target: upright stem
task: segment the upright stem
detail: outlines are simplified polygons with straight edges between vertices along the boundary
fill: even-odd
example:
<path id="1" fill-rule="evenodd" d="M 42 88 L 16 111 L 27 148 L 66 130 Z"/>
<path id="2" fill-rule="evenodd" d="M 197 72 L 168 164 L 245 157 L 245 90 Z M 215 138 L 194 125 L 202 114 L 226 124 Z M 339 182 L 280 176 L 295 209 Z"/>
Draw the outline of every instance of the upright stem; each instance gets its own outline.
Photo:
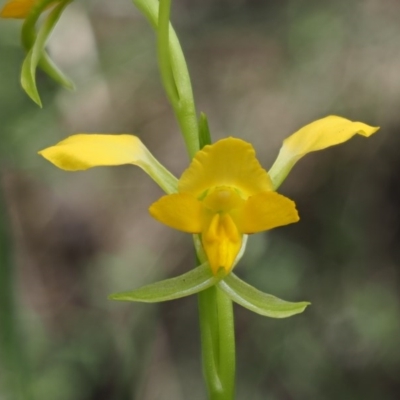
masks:
<path id="1" fill-rule="evenodd" d="M 215 286 L 217 301 L 218 322 L 219 334 L 219 371 L 220 379 L 223 385 L 224 395 L 224 399 L 234 399 L 235 383 L 236 357 L 235 350 L 235 341 L 234 322 L 233 305 L 231 299 L 221 290 L 216 286 Z"/>
<path id="2" fill-rule="evenodd" d="M 163 83 L 167 93 L 168 98 L 172 106 L 183 136 L 190 158 L 192 158 L 199 149 L 199 133 L 197 117 L 190 78 L 185 58 L 178 39 L 169 21 L 170 13 L 171 0 L 132 0 L 137 7 L 146 17 L 156 32 L 158 40 L 158 54 L 160 70 Z"/>
<path id="3" fill-rule="evenodd" d="M 160 0 L 158 19 L 157 38 L 157 47 L 159 67 L 163 84 L 169 99 L 174 108 L 179 107 L 180 96 L 175 81 L 171 65 L 169 42 L 169 30 L 170 22 L 171 0 Z"/>
<path id="4" fill-rule="evenodd" d="M 203 116 L 201 121 L 202 133 L 200 137 L 190 78 L 185 59 L 178 39 L 169 21 L 170 17 L 171 0 L 131 0 L 147 18 L 157 33 L 157 45 L 159 66 L 163 84 L 170 102 L 173 108 L 185 141 L 189 155 L 192 159 L 197 151 L 211 141 L 206 118 Z M 203 369 L 210 400 L 233 400 L 235 385 L 235 349 L 234 322 L 232 302 L 218 287 L 214 286 L 199 293 L 198 297 L 199 303 L 200 324 L 203 362 Z M 195 235 L 195 243 L 198 257 L 204 262 L 199 238 Z"/>
<path id="5" fill-rule="evenodd" d="M 235 382 L 235 348 L 234 325 L 232 302 L 218 287 L 214 286 L 204 291 L 200 292 L 198 296 L 202 350 L 203 364 L 203 371 L 206 382 L 210 400 L 231 400 L 234 398 Z"/>

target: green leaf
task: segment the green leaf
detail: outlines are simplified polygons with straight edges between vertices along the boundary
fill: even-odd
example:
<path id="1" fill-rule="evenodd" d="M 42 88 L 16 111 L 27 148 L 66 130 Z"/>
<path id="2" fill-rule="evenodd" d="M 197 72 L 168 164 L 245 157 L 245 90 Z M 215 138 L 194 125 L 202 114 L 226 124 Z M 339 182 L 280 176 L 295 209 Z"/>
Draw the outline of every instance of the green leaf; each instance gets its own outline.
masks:
<path id="1" fill-rule="evenodd" d="M 201 113 L 200 115 L 199 122 L 199 137 L 200 149 L 201 149 L 206 145 L 212 144 L 211 143 L 211 136 L 209 128 L 207 116 L 206 117 L 205 113 Z"/>
<path id="2" fill-rule="evenodd" d="M 303 312 L 306 307 L 311 303 L 307 302 L 301 302 L 295 303 L 282 300 L 272 295 L 262 292 L 238 278 L 235 274 L 231 273 L 218 283 L 218 285 L 233 301 L 250 310 L 261 315 L 276 318 L 285 318 Z"/>
<path id="3" fill-rule="evenodd" d="M 28 53 L 32 49 L 37 37 L 35 28 L 38 20 L 43 12 L 53 3 L 58 3 L 58 0 L 38 0 L 23 24 L 21 34 L 22 43 Z M 38 65 L 44 72 L 56 82 L 67 89 L 74 90 L 75 87 L 72 81 L 61 71 L 59 69 L 50 58 L 48 54 L 43 49 Z M 64 0 L 65 7 L 71 2 L 68 0 Z"/>
<path id="4" fill-rule="evenodd" d="M 148 285 L 142 287 L 132 291 L 113 294 L 108 297 L 112 300 L 146 302 L 151 303 L 172 300 L 188 296 L 197 293 L 218 283 L 223 276 L 214 276 L 207 262 L 196 268 L 184 274 L 177 277 L 161 281 Z"/>
<path id="5" fill-rule="evenodd" d="M 37 61 L 34 60 L 33 56 L 33 52 L 34 51 L 30 50 L 27 55 L 24 61 L 22 66 L 21 79 L 21 84 L 23 88 L 30 98 L 37 104 L 42 107 L 41 100 L 37 90 L 36 83 L 36 73 Z"/>
<path id="6" fill-rule="evenodd" d="M 49 61 L 48 57 L 45 55 L 44 50 L 46 43 L 49 37 L 68 2 L 64 2 L 56 6 L 46 19 L 39 31 L 33 47 L 29 51 L 22 65 L 21 80 L 22 86 L 31 99 L 41 107 L 42 105 L 36 84 L 36 69 L 41 59 L 43 58 L 42 64 L 47 68 L 54 67 Z M 56 74 L 51 76 L 55 78 Z M 53 70 L 54 73 L 59 71 Z M 63 77 L 58 77 L 62 80 Z"/>

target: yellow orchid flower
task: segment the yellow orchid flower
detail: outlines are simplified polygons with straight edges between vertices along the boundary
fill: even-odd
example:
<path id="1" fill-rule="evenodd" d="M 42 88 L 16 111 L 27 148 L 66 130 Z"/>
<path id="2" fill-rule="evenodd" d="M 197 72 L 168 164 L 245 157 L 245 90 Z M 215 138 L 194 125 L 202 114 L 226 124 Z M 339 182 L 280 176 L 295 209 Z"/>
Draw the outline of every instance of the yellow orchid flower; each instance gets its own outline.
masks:
<path id="1" fill-rule="evenodd" d="M 0 12 L 0 17 L 5 18 L 25 19 L 28 15 L 34 5 L 38 0 L 9 0 L 5 5 Z"/>
<path id="2" fill-rule="evenodd" d="M 214 275 L 222 268 L 229 273 L 242 245 L 243 235 L 259 232 L 298 221 L 299 219 L 294 202 L 285 197 L 273 192 L 272 184 L 267 173 L 260 165 L 255 156 L 255 151 L 251 145 L 239 139 L 227 138 L 206 146 L 197 153 L 188 169 L 184 172 L 178 183 L 178 193 L 164 196 L 150 207 L 150 214 L 159 221 L 173 228 L 190 233 L 201 234 L 201 242 Z"/>
<path id="3" fill-rule="evenodd" d="M 200 234 L 202 246 L 214 275 L 222 268 L 225 274 L 230 272 L 242 247 L 244 235 L 255 233 L 296 222 L 299 218 L 293 201 L 274 192 L 297 161 L 307 153 L 323 149 L 343 142 L 358 134 L 368 137 L 379 129 L 360 122 L 353 122 L 341 117 L 329 116 L 307 125 L 285 140 L 278 157 L 268 174 L 257 161 L 253 147 L 241 139 L 227 138 L 206 146 L 196 154 L 189 167 L 182 175 L 179 181 L 162 166 L 136 136 L 126 135 L 76 134 L 53 146 L 43 150 L 40 154 L 59 168 L 70 171 L 84 170 L 92 167 L 131 164 L 139 166 L 153 178 L 168 195 L 164 196 L 150 206 L 150 214 L 159 221 L 173 228 L 189 233 Z"/>

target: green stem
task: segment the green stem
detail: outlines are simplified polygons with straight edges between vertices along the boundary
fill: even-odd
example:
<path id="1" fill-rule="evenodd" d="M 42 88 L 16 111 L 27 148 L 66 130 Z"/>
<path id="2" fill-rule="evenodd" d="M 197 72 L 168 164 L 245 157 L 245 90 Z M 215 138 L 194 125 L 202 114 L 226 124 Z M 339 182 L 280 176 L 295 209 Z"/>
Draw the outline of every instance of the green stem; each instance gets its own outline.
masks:
<path id="1" fill-rule="evenodd" d="M 7 388 L 12 394 L 12 398 L 23 400 L 31 399 L 29 388 L 29 382 L 27 378 L 27 368 L 23 353 L 20 335 L 13 291 L 15 287 L 14 282 L 14 276 L 12 256 L 13 251 L 10 238 L 10 230 L 8 222 L 8 215 L 4 193 L 4 186 L 0 180 L 0 328 L 0 358 L 5 376 L 4 382 Z"/>
<path id="2" fill-rule="evenodd" d="M 157 33 L 158 41 L 158 50 L 159 62 L 163 83 L 182 133 L 190 158 L 194 156 L 199 149 L 199 134 L 197 117 L 190 78 L 185 58 L 182 51 L 179 41 L 174 30 L 169 22 L 170 8 L 171 3 L 170 0 L 132 0 L 135 5 L 144 15 Z M 159 5 L 160 7 L 160 19 L 159 16 Z"/>
<path id="3" fill-rule="evenodd" d="M 218 287 L 214 286 L 199 293 L 198 297 L 203 364 L 203 371 L 206 382 L 210 400 L 231 400 L 234 398 L 235 380 L 235 348 L 234 325 L 232 302 Z"/>
<path id="4" fill-rule="evenodd" d="M 217 294 L 217 306 L 219 329 L 219 372 L 224 391 L 224 399 L 229 400 L 234 398 L 235 384 L 235 371 L 236 367 L 235 352 L 235 341 L 234 324 L 233 305 L 231 299 L 221 290 L 216 285 L 215 287 Z"/>
<path id="5" fill-rule="evenodd" d="M 169 43 L 169 33 L 171 4 L 171 0 L 161 0 L 159 7 L 158 25 L 157 36 L 157 43 L 158 59 L 160 71 L 165 90 L 170 101 L 174 108 L 179 106 L 179 94 L 175 82 L 171 66 Z"/>

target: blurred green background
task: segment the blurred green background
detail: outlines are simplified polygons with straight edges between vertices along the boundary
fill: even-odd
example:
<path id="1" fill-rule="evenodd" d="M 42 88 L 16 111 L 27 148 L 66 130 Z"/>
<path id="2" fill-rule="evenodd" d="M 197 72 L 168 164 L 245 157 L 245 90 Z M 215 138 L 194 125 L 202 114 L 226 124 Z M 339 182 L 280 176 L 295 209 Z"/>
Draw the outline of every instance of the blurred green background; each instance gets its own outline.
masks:
<path id="1" fill-rule="evenodd" d="M 400 175 L 400 3 L 396 0 L 329 0 L 174 0 L 172 16 L 190 67 L 198 110 L 208 114 L 213 140 L 232 135 L 253 142 L 263 167 L 271 167 L 283 139 L 307 123 L 332 113 L 380 127 L 380 131 L 368 140 L 358 137 L 343 145 L 309 155 L 298 163 L 279 191 L 296 201 L 301 219 L 300 223 L 250 237 L 248 250 L 236 270 L 237 274 L 260 289 L 290 301 L 310 300 L 313 304 L 303 314 L 284 320 L 267 319 L 235 306 L 237 343 L 237 399 L 266 400 L 394 400 L 400 398 Z M 0 153 L 1 185 L 7 211 L 1 218 L 0 313 L 1 319 L 0 400 L 194 400 L 206 398 L 201 371 L 196 297 L 155 305 L 108 302 L 108 293 L 126 290 L 185 272 L 195 265 L 190 235 L 174 231 L 151 219 L 146 208 L 161 195 L 160 189 L 137 167 L 100 168 L 72 174 L 56 169 L 35 153 L 75 132 L 113 132 L 137 134 L 160 160 L 178 176 L 188 165 L 185 149 L 158 77 L 154 34 L 143 18 L 127 0 L 74 1 L 65 11 L 50 42 L 49 50 L 56 63 L 74 79 L 78 89 L 71 93 L 59 88 L 39 71 L 38 84 L 45 108 L 41 111 L 21 90 L 18 79 L 24 54 L 19 44 L 20 21 L 0 21 Z"/>

